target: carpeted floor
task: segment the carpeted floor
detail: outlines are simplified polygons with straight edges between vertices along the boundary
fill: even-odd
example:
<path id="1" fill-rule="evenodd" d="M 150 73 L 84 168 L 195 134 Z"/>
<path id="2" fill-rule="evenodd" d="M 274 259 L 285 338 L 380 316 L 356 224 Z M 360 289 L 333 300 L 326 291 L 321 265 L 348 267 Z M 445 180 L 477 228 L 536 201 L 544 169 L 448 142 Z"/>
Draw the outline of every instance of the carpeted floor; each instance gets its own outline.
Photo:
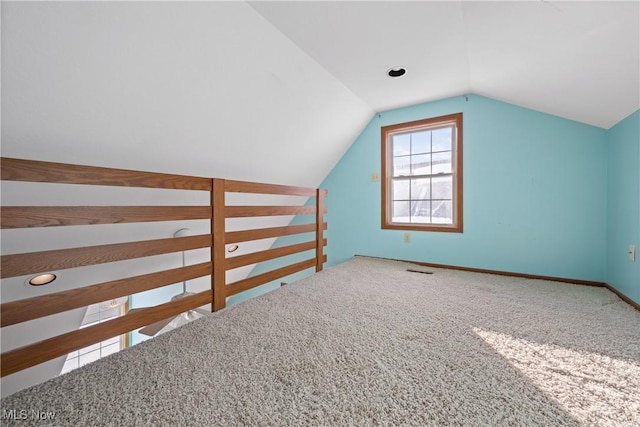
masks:
<path id="1" fill-rule="evenodd" d="M 606 289 L 433 268 L 431 275 L 407 272 L 408 263 L 357 257 L 348 262 L 249 301 L 231 307 L 139 345 L 2 400 L 3 425 L 179 425 L 183 426 L 380 425 L 433 426 L 447 425 L 486 426 L 640 426 L 640 314 Z M 12 421 L 5 415 L 12 410 L 29 412 L 26 420 Z M 52 421 L 38 421 L 31 411 L 56 412 Z"/>

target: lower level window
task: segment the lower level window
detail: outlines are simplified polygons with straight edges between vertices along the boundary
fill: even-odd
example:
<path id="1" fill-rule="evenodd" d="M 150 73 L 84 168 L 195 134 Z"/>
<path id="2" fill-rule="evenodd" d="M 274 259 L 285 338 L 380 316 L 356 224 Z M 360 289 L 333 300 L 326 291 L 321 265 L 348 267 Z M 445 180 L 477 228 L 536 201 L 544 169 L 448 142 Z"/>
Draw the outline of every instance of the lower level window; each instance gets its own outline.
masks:
<path id="1" fill-rule="evenodd" d="M 126 335 L 119 335 L 112 338 L 92 345 L 73 352 L 69 353 L 62 369 L 61 374 L 65 373 L 106 356 L 117 352 L 126 347 Z M 84 328 L 116 318 L 125 315 L 127 299 L 125 298 L 102 303 L 90 305 L 81 324 L 80 328 Z"/>

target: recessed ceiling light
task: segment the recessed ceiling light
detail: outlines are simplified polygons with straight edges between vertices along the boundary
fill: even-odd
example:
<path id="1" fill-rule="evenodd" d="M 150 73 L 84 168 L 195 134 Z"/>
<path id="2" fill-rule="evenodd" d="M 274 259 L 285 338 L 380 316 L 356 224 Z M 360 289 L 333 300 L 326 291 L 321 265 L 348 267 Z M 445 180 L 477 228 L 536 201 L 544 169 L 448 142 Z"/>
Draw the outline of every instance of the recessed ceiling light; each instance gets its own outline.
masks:
<path id="1" fill-rule="evenodd" d="M 46 273 L 34 277 L 29 280 L 28 283 L 33 286 L 40 286 L 48 284 L 52 282 L 56 279 L 57 275 L 50 273 Z"/>
<path id="2" fill-rule="evenodd" d="M 393 67 L 387 71 L 387 75 L 394 78 L 403 76 L 406 72 L 406 69 L 402 67 Z"/>

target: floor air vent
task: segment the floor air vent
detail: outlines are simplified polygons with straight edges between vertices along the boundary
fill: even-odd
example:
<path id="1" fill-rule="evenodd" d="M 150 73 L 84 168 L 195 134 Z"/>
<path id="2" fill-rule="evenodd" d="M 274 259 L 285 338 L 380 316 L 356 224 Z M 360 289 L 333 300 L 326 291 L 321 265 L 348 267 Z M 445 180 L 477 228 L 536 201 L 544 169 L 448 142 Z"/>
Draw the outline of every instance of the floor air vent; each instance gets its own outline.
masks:
<path id="1" fill-rule="evenodd" d="M 433 274 L 433 272 L 429 271 L 425 271 L 408 268 L 410 269 L 405 270 L 409 272 L 410 272 L 426 274 Z"/>

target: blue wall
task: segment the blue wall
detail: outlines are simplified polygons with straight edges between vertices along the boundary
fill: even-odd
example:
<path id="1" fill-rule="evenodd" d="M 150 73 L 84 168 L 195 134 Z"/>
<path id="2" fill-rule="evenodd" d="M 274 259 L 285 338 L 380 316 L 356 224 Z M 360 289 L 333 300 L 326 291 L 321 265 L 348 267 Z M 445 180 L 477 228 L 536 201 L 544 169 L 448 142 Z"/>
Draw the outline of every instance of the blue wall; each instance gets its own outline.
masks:
<path id="1" fill-rule="evenodd" d="M 338 264 L 357 254 L 602 282 L 606 282 L 640 304 L 640 258 L 634 263 L 628 259 L 629 244 L 640 246 L 640 110 L 631 115 L 609 131 L 471 94 L 468 98 L 459 97 L 383 112 L 373 118 L 320 186 L 329 190 L 327 219 L 329 228 L 325 235 L 329 241 L 327 266 Z M 404 243 L 404 231 L 380 229 L 381 183 L 371 181 L 371 174 L 381 172 L 380 127 L 386 125 L 448 114 L 464 112 L 464 234 L 410 231 L 411 243 Z M 278 281 L 231 297 L 230 305 L 276 288 Z M 258 265 L 252 275 L 277 268 L 283 264 L 281 259 Z M 304 240 L 301 236 L 279 239 L 274 246 L 283 246 Z M 289 282 L 312 273 L 312 269 L 281 280 Z M 286 261 L 293 262 L 313 256 L 308 253 L 289 257 Z M 305 222 L 299 216 L 292 223 Z"/>
<path id="2" fill-rule="evenodd" d="M 617 289 L 631 299 L 640 303 L 640 261 L 636 254 L 636 263 L 631 262 L 628 257 L 629 244 L 634 244 L 638 251 L 640 243 L 640 111 L 637 111 L 606 132 L 606 137 L 608 152 L 607 160 L 608 172 L 607 201 L 607 257 L 606 282 Z"/>
<path id="3" fill-rule="evenodd" d="M 329 191 L 328 208 L 329 265 L 343 262 L 357 254 L 595 281 L 605 281 L 606 212 L 606 156 L 605 130 L 475 95 L 467 98 L 462 96 L 384 112 L 375 116 L 321 185 Z M 371 181 L 371 174 L 381 170 L 380 126 L 449 114 L 457 112 L 464 113 L 464 234 L 410 231 L 411 243 L 403 243 L 404 231 L 381 230 L 381 183 Z"/>

